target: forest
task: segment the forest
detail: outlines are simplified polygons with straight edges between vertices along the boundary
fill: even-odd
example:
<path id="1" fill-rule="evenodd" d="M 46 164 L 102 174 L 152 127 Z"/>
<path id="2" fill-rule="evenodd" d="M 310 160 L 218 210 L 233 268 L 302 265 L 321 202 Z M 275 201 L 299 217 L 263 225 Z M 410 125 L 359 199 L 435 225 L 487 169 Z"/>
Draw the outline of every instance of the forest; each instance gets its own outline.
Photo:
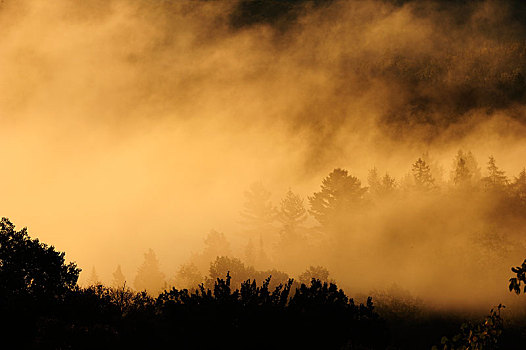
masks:
<path id="1" fill-rule="evenodd" d="M 143 348 L 441 349 L 524 349 L 526 336 L 526 2 L 518 0 L 54 0 L 0 0 L 0 185 L 0 333 L 3 347 L 42 349 Z"/>
<path id="2" fill-rule="evenodd" d="M 494 156 L 489 157 L 485 170 L 481 170 L 471 152 L 457 151 L 448 182 L 440 179 L 441 170 L 426 153 L 416 160 L 405 178 L 396 180 L 387 173 L 381 176 L 375 168 L 369 171 L 366 187 L 346 170 L 337 167 L 323 179 L 319 190 L 304 200 L 289 189 L 277 207 L 272 206 L 269 193 L 259 181 L 245 192 L 246 201 L 240 213 L 247 228 L 248 242 L 243 258 L 234 257 L 224 234 L 212 230 L 204 239 L 204 250 L 179 267 L 175 275 L 167 279 L 152 248 L 146 254 L 131 285 L 118 265 L 110 285 L 102 285 L 93 269 L 85 287 L 78 284 L 80 268 L 53 247 L 30 237 L 27 228 L 17 231 L 9 219 L 3 218 L 0 225 L 0 275 L 3 282 L 0 291 L 4 338 L 16 337 L 23 348 L 86 348 L 101 347 L 158 348 L 169 346 L 180 348 L 255 348 L 400 349 L 520 349 L 526 340 L 523 330 L 526 325 L 524 302 L 501 293 L 492 294 L 494 307 L 482 315 L 479 310 L 466 308 L 477 295 L 477 288 L 491 288 L 490 281 L 502 283 L 497 289 L 518 295 L 526 291 L 526 258 L 521 266 L 514 267 L 509 264 L 520 262 L 524 244 L 505 223 L 524 224 L 526 208 L 526 169 L 510 179 L 497 165 Z M 477 221 L 489 228 L 506 228 L 501 231 L 458 231 L 451 236 L 422 230 L 418 241 L 412 241 L 411 249 L 426 251 L 429 262 L 420 259 L 418 267 L 433 274 L 452 263 L 457 266 L 435 286 L 446 297 L 456 278 L 467 278 L 473 288 L 456 298 L 465 298 L 462 310 L 420 298 L 395 283 L 365 293 L 355 289 L 346 277 L 340 285 L 331 275 L 330 268 L 358 274 L 359 268 L 373 287 L 376 278 L 404 283 L 401 275 L 390 278 L 365 265 L 353 266 L 356 257 L 348 253 L 354 245 L 372 243 L 356 236 L 360 217 L 370 218 L 382 206 L 409 206 L 408 218 L 426 215 L 425 222 L 435 220 L 437 204 L 453 208 L 445 214 L 450 221 L 477 215 Z M 311 265 L 295 278 L 281 267 L 322 261 L 329 267 Z M 371 257 L 380 266 L 396 258 L 384 252 Z M 435 257 L 427 246 L 431 242 L 435 249 L 439 240 L 452 251 L 440 250 Z M 470 250 L 452 245 L 459 235 L 466 235 L 461 242 L 470 245 Z M 458 256 L 461 250 L 469 253 L 469 260 Z M 509 285 L 495 276 L 509 277 Z M 306 224 L 310 216 L 316 223 L 311 227 Z M 322 258 L 319 251 L 331 251 Z M 505 298 L 509 310 L 501 303 Z"/>

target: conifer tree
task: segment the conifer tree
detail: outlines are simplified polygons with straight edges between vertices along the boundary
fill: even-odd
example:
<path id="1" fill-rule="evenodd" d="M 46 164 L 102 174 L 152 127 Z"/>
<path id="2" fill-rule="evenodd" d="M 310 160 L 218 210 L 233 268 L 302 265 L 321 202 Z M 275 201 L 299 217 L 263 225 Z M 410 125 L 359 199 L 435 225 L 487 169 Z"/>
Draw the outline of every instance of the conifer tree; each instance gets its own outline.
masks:
<path id="1" fill-rule="evenodd" d="M 87 285 L 90 286 L 94 286 L 102 284 L 98 275 L 94 266 L 93 266 L 91 271 L 90 276 L 87 281 Z"/>
<path id="2" fill-rule="evenodd" d="M 296 240 L 297 230 L 298 226 L 307 219 L 307 212 L 303 203 L 303 199 L 299 195 L 295 194 L 289 189 L 284 199 L 281 201 L 279 210 L 276 218 L 281 222 L 283 226 L 281 234 L 282 234 L 282 241 Z"/>
<path id="3" fill-rule="evenodd" d="M 519 176 L 515 178 L 511 185 L 512 192 L 515 197 L 520 201 L 524 203 L 526 203 L 526 168 L 522 168 L 524 169 L 519 173 Z"/>
<path id="4" fill-rule="evenodd" d="M 125 276 L 124 275 L 121 270 L 121 265 L 118 265 L 115 271 L 114 273 L 113 271 L 113 278 L 112 285 L 116 288 L 121 288 L 125 286 L 126 282 Z"/>
<path id="5" fill-rule="evenodd" d="M 245 192 L 245 200 L 244 207 L 241 214 L 247 227 L 256 230 L 263 230 L 274 221 L 276 212 L 270 200 L 271 192 L 267 191 L 261 182 L 256 182 L 250 186 L 249 190 Z"/>
<path id="6" fill-rule="evenodd" d="M 327 177 L 323 179 L 320 191 L 313 194 L 313 196 L 308 198 L 311 206 L 310 212 L 318 222 L 324 226 L 330 225 L 332 223 L 336 224 L 339 221 L 348 217 L 352 210 L 357 208 L 362 203 L 363 195 L 367 189 L 362 187 L 359 179 L 349 174 L 347 170 L 336 168 Z"/>
<path id="7" fill-rule="evenodd" d="M 149 249 L 147 253 L 144 254 L 144 262 L 138 269 L 137 275 L 134 281 L 134 286 L 137 290 L 142 291 L 146 291 L 151 294 L 155 295 L 162 291 L 166 286 L 164 274 L 160 270 L 159 263 L 155 254 L 153 250 Z"/>
<path id="8" fill-rule="evenodd" d="M 424 191 L 428 191 L 435 188 L 434 179 L 432 175 L 429 167 L 423 159 L 420 158 L 413 164 L 412 169 L 415 185 L 417 190 Z"/>
<path id="9" fill-rule="evenodd" d="M 387 173 L 382 177 L 381 184 L 381 193 L 382 195 L 386 195 L 390 194 L 395 191 L 396 186 L 396 182 L 394 178 L 392 177 Z"/>
<path id="10" fill-rule="evenodd" d="M 467 187 L 475 185 L 479 182 L 481 177 L 480 173 L 480 169 L 476 160 L 471 151 L 465 152 L 459 150 L 455 158 L 453 166 L 453 171 L 451 175 L 453 182 L 456 186 L 463 187 Z"/>
<path id="11" fill-rule="evenodd" d="M 373 168 L 369 170 L 367 179 L 369 188 L 369 193 L 374 196 L 376 196 L 380 195 L 381 191 L 382 184 L 381 183 L 382 181 L 379 176 L 376 167 L 373 167 Z"/>
<path id="12" fill-rule="evenodd" d="M 501 170 L 497 167 L 496 162 L 493 156 L 490 155 L 487 168 L 488 172 L 488 176 L 483 178 L 484 183 L 487 189 L 494 189 L 492 190 L 501 189 L 507 185 L 508 181 L 504 171 Z"/>

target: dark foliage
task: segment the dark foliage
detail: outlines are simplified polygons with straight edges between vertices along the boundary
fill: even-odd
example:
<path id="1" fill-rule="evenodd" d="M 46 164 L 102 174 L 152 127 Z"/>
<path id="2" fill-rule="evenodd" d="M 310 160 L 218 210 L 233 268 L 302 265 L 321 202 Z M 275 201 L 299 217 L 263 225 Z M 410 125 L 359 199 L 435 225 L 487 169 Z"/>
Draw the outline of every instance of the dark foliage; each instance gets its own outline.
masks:
<path id="1" fill-rule="evenodd" d="M 270 277 L 258 286 L 255 280 L 247 280 L 237 289 L 232 289 L 230 275 L 225 279 L 217 279 L 213 289 L 207 289 L 202 285 L 195 291 L 173 289 L 162 293 L 155 299 L 144 293 L 135 293 L 125 288 L 109 288 L 99 285 L 84 289 L 76 288 L 68 292 L 62 302 L 56 305 L 54 312 L 38 322 L 35 335 L 28 338 L 28 347 L 44 348 L 85 349 L 97 348 L 103 343 L 105 348 L 159 348 L 169 346 L 185 349 L 190 348 L 266 348 L 270 343 L 276 348 L 318 348 L 337 349 L 341 348 L 382 349 L 386 343 L 384 325 L 374 310 L 371 299 L 365 304 L 357 305 L 333 284 L 329 284 L 313 279 L 309 286 L 304 285 L 292 292 L 293 280 L 273 289 L 269 288 Z"/>
<path id="2" fill-rule="evenodd" d="M 505 307 L 499 304 L 496 308 L 491 310 L 490 315 L 485 318 L 483 322 L 476 324 L 470 322 L 462 324 L 461 328 L 461 332 L 450 339 L 444 336 L 441 341 L 441 347 L 433 347 L 433 349 L 454 350 L 466 350 L 470 349 L 477 350 L 488 350 L 497 349 L 500 336 L 501 336 L 503 327 L 503 320 L 500 315 L 501 309 Z"/>
<path id="3" fill-rule="evenodd" d="M 213 290 L 202 287 L 194 292 L 173 289 L 160 295 L 158 299 L 158 306 L 164 322 L 174 330 L 172 336 L 180 341 L 185 341 L 184 346 L 194 346 L 197 339 L 200 347 L 208 348 L 223 344 L 225 334 L 229 335 L 227 343 L 230 348 L 265 347 L 271 344 L 279 348 L 355 348 L 359 346 L 369 349 L 385 347 L 385 332 L 383 324 L 374 310 L 371 298 L 364 304 L 357 305 L 333 284 L 329 284 L 313 279 L 309 286 L 303 284 L 292 293 L 291 288 L 293 284 L 292 280 L 273 289 L 269 288 L 271 278 L 267 278 L 260 287 L 255 280 L 248 280 L 242 283 L 240 289 L 231 289 L 231 278 L 228 274 L 226 280 L 217 279 Z M 199 337 L 203 333 L 210 335 L 205 338 Z"/>
<path id="4" fill-rule="evenodd" d="M 510 279 L 509 290 L 519 294 L 521 293 L 521 284 L 524 283 L 523 292 L 524 293 L 526 293 L 526 258 L 521 265 L 522 266 L 512 267 L 511 271 L 512 270 L 516 275 L 517 276 Z"/>
<path id="5" fill-rule="evenodd" d="M 0 306 L 1 321 L 0 334 L 5 339 L 16 338 L 23 345 L 31 336 L 35 336 L 40 323 L 45 321 L 51 314 L 55 313 L 57 306 L 62 304 L 70 291 L 75 287 L 80 271 L 74 263 L 65 264 L 64 252 L 57 252 L 53 246 L 48 246 L 37 239 L 32 239 L 28 236 L 27 229 L 16 231 L 14 225 L 6 218 L 1 218 L 0 225 Z"/>

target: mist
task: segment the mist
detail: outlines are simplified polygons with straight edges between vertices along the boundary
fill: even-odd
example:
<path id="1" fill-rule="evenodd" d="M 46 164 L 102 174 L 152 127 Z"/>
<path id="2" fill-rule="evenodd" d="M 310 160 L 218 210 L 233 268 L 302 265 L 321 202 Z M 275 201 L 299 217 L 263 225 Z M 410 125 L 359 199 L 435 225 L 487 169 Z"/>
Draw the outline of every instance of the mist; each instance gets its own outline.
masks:
<path id="1" fill-rule="evenodd" d="M 525 167 L 526 25 L 520 14 L 526 10 L 520 3 L 500 1 L 455 2 L 341 1 L 317 2 L 212 2 L 128 1 L 5 1 L 0 4 L 0 153 L 5 167 L 0 176 L 3 189 L 0 211 L 17 223 L 22 223 L 41 240 L 53 244 L 88 273 L 94 266 L 102 280 L 109 282 L 117 264 L 131 281 L 148 248 L 155 250 L 165 276 L 174 276 L 179 266 L 203 250 L 203 241 L 211 229 L 223 232 L 230 242 L 233 255 L 242 258 L 249 238 L 241 216 L 247 188 L 259 181 L 269 190 L 276 206 L 289 188 L 307 201 L 334 168 L 345 168 L 365 186 L 370 168 L 392 175 L 401 186 L 413 163 L 427 151 L 442 174 L 433 174 L 443 190 L 450 187 L 454 157 L 459 149 L 473 152 L 484 175 L 488 155 L 493 155 L 510 180 Z M 296 276 L 309 265 L 325 265 L 337 281 L 361 293 L 395 282 L 417 295 L 455 304 L 472 294 L 473 280 L 465 279 L 478 268 L 467 258 L 497 255 L 498 268 L 476 285 L 480 288 L 473 300 L 484 303 L 506 293 L 509 267 L 522 258 L 524 221 L 490 221 L 484 216 L 493 199 L 482 195 L 467 207 L 462 202 L 436 195 L 424 198 L 409 194 L 407 198 L 383 200 L 360 210 L 337 253 L 324 239 L 313 245 L 312 261 L 281 257 L 268 264 Z M 485 246 L 472 249 L 474 231 L 505 235 L 514 252 L 494 251 Z M 267 242 L 269 256 L 276 246 L 276 227 Z M 310 216 L 305 225 L 316 231 L 317 221 Z M 432 257 L 437 265 L 431 271 L 423 261 Z M 463 262 L 470 266 L 454 275 L 453 271 Z M 435 287 L 447 283 L 440 293 Z"/>

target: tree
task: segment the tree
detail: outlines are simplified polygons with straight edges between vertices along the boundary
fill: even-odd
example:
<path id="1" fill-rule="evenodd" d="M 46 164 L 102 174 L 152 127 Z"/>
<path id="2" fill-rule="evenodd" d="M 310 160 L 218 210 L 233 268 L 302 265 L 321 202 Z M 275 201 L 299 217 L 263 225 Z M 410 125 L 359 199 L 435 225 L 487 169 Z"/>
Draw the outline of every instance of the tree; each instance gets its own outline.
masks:
<path id="1" fill-rule="evenodd" d="M 431 350 L 438 350 L 439 348 L 445 350 L 460 350 L 477 349 L 492 350 L 500 348 L 498 343 L 503 332 L 503 320 L 501 316 L 501 309 L 506 307 L 500 303 L 496 308 L 491 309 L 490 313 L 483 321 L 476 324 L 469 322 L 462 324 L 460 332 L 449 340 L 446 336 L 442 337 L 441 347 L 433 346 Z"/>
<path id="2" fill-rule="evenodd" d="M 276 212 L 270 200 L 271 196 L 271 192 L 267 191 L 261 182 L 256 182 L 251 185 L 248 191 L 245 191 L 245 200 L 244 207 L 241 213 L 245 223 L 248 227 L 257 231 L 263 230 L 274 221 Z"/>
<path id="3" fill-rule="evenodd" d="M 329 225 L 348 216 L 350 212 L 358 207 L 362 202 L 363 196 L 367 189 L 362 187 L 359 179 L 349 174 L 347 170 L 336 168 L 327 177 L 323 179 L 320 191 L 313 194 L 313 196 L 308 198 L 311 206 L 310 212 L 318 222 L 324 226 Z"/>
<path id="4" fill-rule="evenodd" d="M 435 188 L 435 181 L 432 175 L 429 167 L 423 159 L 419 158 L 412 166 L 412 171 L 416 188 L 421 191 L 427 191 L 431 190 Z"/>
<path id="5" fill-rule="evenodd" d="M 470 186 L 479 181 L 481 177 L 480 173 L 480 169 L 476 160 L 471 151 L 465 152 L 459 150 L 455 158 L 454 163 L 454 169 L 452 173 L 452 179 L 455 185 L 462 187 Z"/>
<path id="6" fill-rule="evenodd" d="M 112 285 L 116 288 L 120 288 L 125 286 L 126 282 L 125 276 L 124 275 L 121 270 L 121 265 L 118 265 L 114 273 L 113 274 L 113 278 Z"/>
<path id="7" fill-rule="evenodd" d="M 513 195 L 518 201 L 522 203 L 526 203 L 526 170 L 524 167 L 523 170 L 520 172 L 518 177 L 515 177 L 514 181 L 511 184 L 511 188 Z"/>
<path id="8" fill-rule="evenodd" d="M 256 249 L 253 243 L 253 242 L 252 238 L 249 238 L 249 240 L 245 248 L 245 260 L 248 264 L 253 265 L 255 264 L 256 260 Z"/>
<path id="9" fill-rule="evenodd" d="M 271 193 L 265 189 L 261 182 L 256 182 L 251 185 L 248 191 L 245 192 L 245 200 L 244 207 L 241 213 L 245 225 L 248 230 L 249 238 L 258 239 L 259 245 L 256 257 L 256 263 L 259 265 L 264 265 L 268 263 L 267 255 L 264 250 L 264 244 L 268 242 L 267 238 L 273 234 L 275 229 L 272 225 L 276 218 L 276 210 L 270 201 Z"/>
<path id="10" fill-rule="evenodd" d="M 24 300 L 28 298 L 37 301 L 51 300 L 62 297 L 65 293 L 76 286 L 80 270 L 73 261 L 66 265 L 64 257 L 65 253 L 56 251 L 54 247 L 42 243 L 37 239 L 30 239 L 26 228 L 16 232 L 14 225 L 5 217 L 0 220 L 0 282 L 0 304 L 4 303 L 16 307 L 14 300 Z"/>
<path id="11" fill-rule="evenodd" d="M 251 266 L 247 266 L 240 260 L 236 258 L 224 257 L 217 257 L 215 261 L 210 264 L 209 272 L 209 276 L 206 281 L 206 285 L 211 289 L 216 280 L 221 278 L 228 273 L 231 277 L 233 285 L 238 285 L 247 280 L 255 277 L 257 271 Z"/>
<path id="12" fill-rule="evenodd" d="M 211 230 L 204 240 L 205 247 L 203 253 L 206 258 L 210 261 L 216 258 L 217 256 L 230 255 L 230 244 L 226 238 L 224 233 L 213 230 Z"/>
<path id="13" fill-rule="evenodd" d="M 507 185 L 508 181 L 504 171 L 500 170 L 497 166 L 494 157 L 490 155 L 487 168 L 488 172 L 488 176 L 483 178 L 484 183 L 487 189 L 496 190 L 503 189 Z"/>
<path id="14" fill-rule="evenodd" d="M 196 265 L 191 263 L 181 265 L 175 277 L 175 284 L 177 288 L 182 289 L 186 289 L 197 288 L 199 284 L 203 283 L 203 278 Z"/>
<path id="15" fill-rule="evenodd" d="M 372 168 L 374 169 L 369 170 L 368 177 L 369 193 L 376 197 L 380 197 L 385 196 L 391 194 L 395 190 L 396 184 L 395 179 L 387 173 L 382 177 L 379 176 L 376 167 Z"/>
<path id="16" fill-rule="evenodd" d="M 160 271 L 159 267 L 159 263 L 153 250 L 149 249 L 147 253 L 144 254 L 144 261 L 142 265 L 138 268 L 138 272 L 136 277 L 134 281 L 134 285 L 137 290 L 142 291 L 146 291 L 153 295 L 157 294 L 162 291 L 166 287 L 165 278 L 164 274 Z"/>
<path id="17" fill-rule="evenodd" d="M 90 276 L 87 281 L 87 285 L 89 286 L 93 286 L 100 285 L 102 284 L 94 266 L 93 266 L 91 271 Z"/>
<path id="18" fill-rule="evenodd" d="M 369 191 L 372 195 L 377 196 L 380 194 L 381 190 L 381 180 L 378 174 L 376 167 L 373 167 L 373 168 L 369 170 L 367 179 L 369 187 Z"/>
<path id="19" fill-rule="evenodd" d="M 307 212 L 303 203 L 303 199 L 299 195 L 295 194 L 289 189 L 284 199 L 281 201 L 277 216 L 278 220 L 282 223 L 283 226 L 281 234 L 281 239 L 282 243 L 291 243 L 297 241 L 297 227 L 307 219 Z"/>
<path id="20" fill-rule="evenodd" d="M 509 279 L 509 288 L 510 292 L 513 291 L 517 294 L 521 294 L 521 284 L 524 284 L 523 291 L 523 293 L 526 293 L 526 259 L 525 259 L 522 264 L 521 266 L 513 267 L 511 268 L 512 272 L 514 272 L 516 276 Z"/>
<path id="21" fill-rule="evenodd" d="M 308 285 L 310 284 L 312 279 L 316 279 L 321 281 L 324 282 L 328 282 L 329 280 L 329 272 L 326 267 L 320 266 L 310 266 L 307 270 L 300 275 L 299 276 L 299 282 Z"/>
<path id="22" fill-rule="evenodd" d="M 388 195 L 392 193 L 393 193 L 396 188 L 396 182 L 394 178 L 392 177 L 387 173 L 382 178 L 381 184 L 380 191 L 382 195 Z"/>

